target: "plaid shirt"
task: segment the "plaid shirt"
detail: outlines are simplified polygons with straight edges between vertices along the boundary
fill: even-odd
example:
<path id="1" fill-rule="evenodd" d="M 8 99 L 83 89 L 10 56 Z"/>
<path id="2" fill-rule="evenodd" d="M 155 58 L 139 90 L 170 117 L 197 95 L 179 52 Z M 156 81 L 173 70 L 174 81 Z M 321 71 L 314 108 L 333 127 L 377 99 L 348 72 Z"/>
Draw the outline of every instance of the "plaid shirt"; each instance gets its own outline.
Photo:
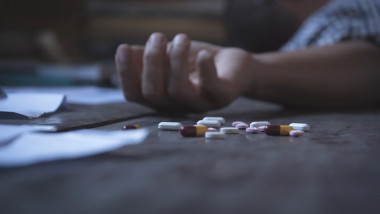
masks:
<path id="1" fill-rule="evenodd" d="M 285 51 L 292 51 L 314 46 L 321 46 L 335 44 L 343 41 L 360 40 L 370 41 L 380 47 L 380 0 L 332 0 L 332 1 L 317 11 L 304 22 L 298 31 L 281 49 Z"/>

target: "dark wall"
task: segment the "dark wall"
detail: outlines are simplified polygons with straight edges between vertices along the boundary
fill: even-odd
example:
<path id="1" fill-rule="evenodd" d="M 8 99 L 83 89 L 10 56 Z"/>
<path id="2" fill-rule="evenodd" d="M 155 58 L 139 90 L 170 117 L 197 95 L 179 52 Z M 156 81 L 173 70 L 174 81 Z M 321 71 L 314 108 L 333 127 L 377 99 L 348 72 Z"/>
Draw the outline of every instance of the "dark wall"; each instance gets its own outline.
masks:
<path id="1" fill-rule="evenodd" d="M 277 0 L 227 0 L 226 15 L 226 23 L 231 44 L 254 52 L 263 52 L 276 50 L 290 38 L 297 29 L 297 25 L 294 18 L 283 10 Z"/>

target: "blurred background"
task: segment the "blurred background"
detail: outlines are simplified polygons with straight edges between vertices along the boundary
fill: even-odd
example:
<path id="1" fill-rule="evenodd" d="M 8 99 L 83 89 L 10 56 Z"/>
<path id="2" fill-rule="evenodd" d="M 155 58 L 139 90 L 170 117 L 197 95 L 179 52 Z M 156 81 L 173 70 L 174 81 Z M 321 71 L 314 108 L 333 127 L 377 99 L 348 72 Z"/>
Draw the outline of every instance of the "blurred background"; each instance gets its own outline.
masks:
<path id="1" fill-rule="evenodd" d="M 292 34 L 297 26 L 292 17 L 288 15 L 280 8 L 277 0 L 54 0 L 0 0 L 0 85 L 88 84 L 109 85 L 116 84 L 110 79 L 114 71 L 113 59 L 116 48 L 120 43 L 143 44 L 152 32 L 163 32 L 170 40 L 176 33 L 185 33 L 195 40 L 199 40 L 225 46 L 237 46 L 253 52 L 264 52 L 278 49 Z M 41 74 L 50 78 L 41 80 Z M 91 77 L 90 72 L 98 74 Z M 67 77 L 70 81 L 62 81 Z M 70 78 L 78 80 L 72 82 Z"/>

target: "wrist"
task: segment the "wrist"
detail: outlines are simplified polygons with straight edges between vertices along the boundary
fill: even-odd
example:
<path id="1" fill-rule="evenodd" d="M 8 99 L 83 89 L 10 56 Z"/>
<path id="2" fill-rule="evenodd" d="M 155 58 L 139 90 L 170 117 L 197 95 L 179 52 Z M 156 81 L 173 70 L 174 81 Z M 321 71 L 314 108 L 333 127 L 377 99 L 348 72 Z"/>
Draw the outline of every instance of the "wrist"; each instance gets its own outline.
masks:
<path id="1" fill-rule="evenodd" d="M 260 98 L 262 95 L 263 87 L 262 83 L 263 75 L 265 68 L 264 63 L 261 58 L 263 57 L 259 54 L 250 54 L 250 61 L 251 61 L 250 65 L 251 65 L 248 70 L 249 74 L 249 78 L 250 82 L 249 85 L 244 93 L 244 95 L 252 98 Z"/>

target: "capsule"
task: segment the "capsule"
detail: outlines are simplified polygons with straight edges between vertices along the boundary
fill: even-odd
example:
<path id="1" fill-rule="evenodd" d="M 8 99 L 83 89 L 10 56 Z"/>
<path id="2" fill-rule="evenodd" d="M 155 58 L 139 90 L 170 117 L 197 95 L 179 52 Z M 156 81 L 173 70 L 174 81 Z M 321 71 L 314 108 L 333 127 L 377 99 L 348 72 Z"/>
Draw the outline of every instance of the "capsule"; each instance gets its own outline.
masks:
<path id="1" fill-rule="evenodd" d="M 204 136 L 207 131 L 208 131 L 208 127 L 203 125 L 190 125 L 188 126 L 182 126 L 180 130 L 181 135 L 185 137 L 199 137 Z"/>
<path id="2" fill-rule="evenodd" d="M 290 126 L 286 125 L 270 125 L 266 126 L 265 130 L 264 130 L 267 135 L 276 136 L 289 136 L 289 132 L 293 130 L 294 129 Z"/>
<path id="3" fill-rule="evenodd" d="M 140 129 L 141 127 L 139 125 L 135 124 L 131 125 L 127 124 L 128 125 L 125 125 L 121 128 L 124 130 L 136 129 Z"/>

